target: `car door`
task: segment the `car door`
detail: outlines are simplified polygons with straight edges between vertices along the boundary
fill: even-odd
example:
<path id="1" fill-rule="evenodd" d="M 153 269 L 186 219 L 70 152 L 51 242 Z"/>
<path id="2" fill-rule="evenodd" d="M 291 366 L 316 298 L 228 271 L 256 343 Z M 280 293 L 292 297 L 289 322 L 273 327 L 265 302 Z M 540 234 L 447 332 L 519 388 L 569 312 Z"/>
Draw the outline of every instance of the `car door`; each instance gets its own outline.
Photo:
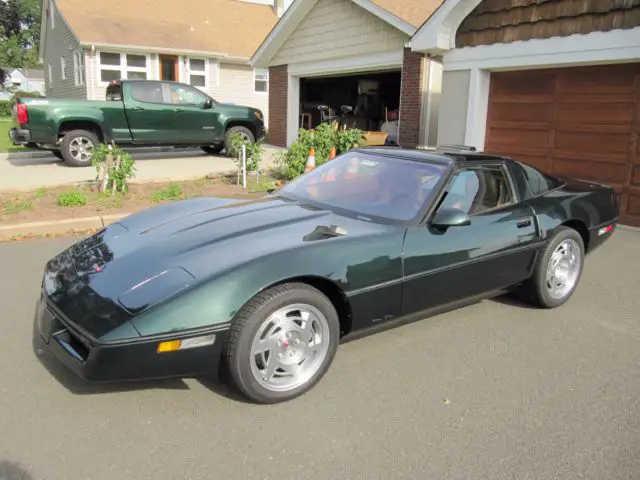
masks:
<path id="1" fill-rule="evenodd" d="M 124 100 L 125 110 L 129 126 L 134 143 L 150 145 L 168 143 L 168 107 L 164 100 L 162 82 L 137 81 L 128 81 L 124 84 Z"/>
<path id="2" fill-rule="evenodd" d="M 216 110 L 215 102 L 207 102 L 210 98 L 199 90 L 186 84 L 166 82 L 165 87 L 165 95 L 171 108 L 167 116 L 168 128 L 173 142 L 187 144 L 194 143 L 203 144 L 214 143 L 221 140 L 224 133 L 219 120 L 219 114 Z"/>
<path id="3" fill-rule="evenodd" d="M 403 314 L 409 314 L 449 304 L 509 286 L 526 278 L 532 267 L 538 235 L 533 209 L 519 202 L 518 195 L 508 170 L 503 163 L 464 165 L 456 171 L 445 189 L 439 205 L 427 221 L 409 228 L 405 237 L 404 254 Z M 444 228 L 436 227 L 432 222 L 436 215 L 454 208 L 469 215 L 470 224 Z"/>

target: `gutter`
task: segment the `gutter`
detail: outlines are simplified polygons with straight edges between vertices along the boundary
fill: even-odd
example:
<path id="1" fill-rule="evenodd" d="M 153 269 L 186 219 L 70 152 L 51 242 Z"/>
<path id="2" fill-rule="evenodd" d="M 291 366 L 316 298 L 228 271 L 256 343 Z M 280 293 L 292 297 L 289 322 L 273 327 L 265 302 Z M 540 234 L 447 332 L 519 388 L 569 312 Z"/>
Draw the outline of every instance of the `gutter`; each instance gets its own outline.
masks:
<path id="1" fill-rule="evenodd" d="M 95 51 L 96 48 L 114 49 L 123 52 L 129 51 L 139 53 L 139 52 L 156 53 L 165 53 L 179 55 L 203 56 L 227 61 L 229 63 L 245 63 L 248 65 L 250 61 L 250 57 L 236 56 L 226 53 L 185 49 L 171 48 L 152 46 L 118 44 L 94 42 L 88 42 L 84 41 L 79 43 L 81 46 L 88 47 Z"/>

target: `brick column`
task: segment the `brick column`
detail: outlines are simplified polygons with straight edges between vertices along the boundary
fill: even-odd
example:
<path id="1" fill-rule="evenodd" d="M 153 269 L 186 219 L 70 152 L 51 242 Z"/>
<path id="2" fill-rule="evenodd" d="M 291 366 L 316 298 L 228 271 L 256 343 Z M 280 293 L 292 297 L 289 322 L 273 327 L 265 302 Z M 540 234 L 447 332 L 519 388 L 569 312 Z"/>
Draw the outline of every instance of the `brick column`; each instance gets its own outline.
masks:
<path id="1" fill-rule="evenodd" d="M 422 97 L 421 90 L 422 78 L 425 68 L 424 56 L 418 53 L 412 52 L 410 48 L 405 48 L 403 55 L 402 80 L 399 117 L 400 121 L 399 130 L 399 142 L 401 147 L 406 148 L 416 148 L 419 143 L 421 112 L 421 103 Z"/>
<path id="2" fill-rule="evenodd" d="M 287 147 L 287 115 L 288 93 L 288 82 L 287 65 L 269 67 L 269 111 L 268 142 L 274 146 L 283 147 Z"/>

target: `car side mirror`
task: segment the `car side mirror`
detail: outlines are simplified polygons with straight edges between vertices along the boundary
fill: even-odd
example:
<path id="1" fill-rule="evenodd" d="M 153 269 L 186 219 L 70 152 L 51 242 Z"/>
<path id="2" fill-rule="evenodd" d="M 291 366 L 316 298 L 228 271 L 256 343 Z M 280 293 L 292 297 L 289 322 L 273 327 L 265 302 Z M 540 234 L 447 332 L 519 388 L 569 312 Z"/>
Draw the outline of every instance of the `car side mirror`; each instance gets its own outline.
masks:
<path id="1" fill-rule="evenodd" d="M 443 228 L 467 226 L 471 224 L 471 220 L 468 214 L 462 210 L 455 208 L 446 208 L 439 211 L 434 217 L 430 223 L 434 226 Z"/>
<path id="2" fill-rule="evenodd" d="M 207 98 L 204 104 L 204 109 L 212 109 L 213 107 L 213 103 L 211 99 Z"/>

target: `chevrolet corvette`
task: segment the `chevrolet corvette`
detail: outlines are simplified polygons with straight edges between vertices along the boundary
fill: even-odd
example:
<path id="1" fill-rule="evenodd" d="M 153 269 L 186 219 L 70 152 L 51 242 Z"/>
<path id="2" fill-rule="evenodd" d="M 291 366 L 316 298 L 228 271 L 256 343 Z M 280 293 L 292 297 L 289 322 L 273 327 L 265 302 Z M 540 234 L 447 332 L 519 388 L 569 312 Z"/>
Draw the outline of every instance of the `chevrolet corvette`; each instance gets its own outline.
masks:
<path id="1" fill-rule="evenodd" d="M 586 257 L 613 235 L 618 219 L 618 202 L 613 188 L 590 181 L 552 176 L 516 159 L 455 148 L 429 152 L 389 147 L 353 149 L 261 197 L 250 199 L 196 198 L 156 206 L 128 216 L 81 240 L 47 262 L 34 318 L 34 340 L 82 379 L 96 383 L 171 377 L 224 376 L 250 401 L 266 404 L 290 400 L 312 389 L 326 374 L 341 342 L 498 295 L 511 294 L 542 309 L 560 307 L 574 294 L 583 273 Z"/>

